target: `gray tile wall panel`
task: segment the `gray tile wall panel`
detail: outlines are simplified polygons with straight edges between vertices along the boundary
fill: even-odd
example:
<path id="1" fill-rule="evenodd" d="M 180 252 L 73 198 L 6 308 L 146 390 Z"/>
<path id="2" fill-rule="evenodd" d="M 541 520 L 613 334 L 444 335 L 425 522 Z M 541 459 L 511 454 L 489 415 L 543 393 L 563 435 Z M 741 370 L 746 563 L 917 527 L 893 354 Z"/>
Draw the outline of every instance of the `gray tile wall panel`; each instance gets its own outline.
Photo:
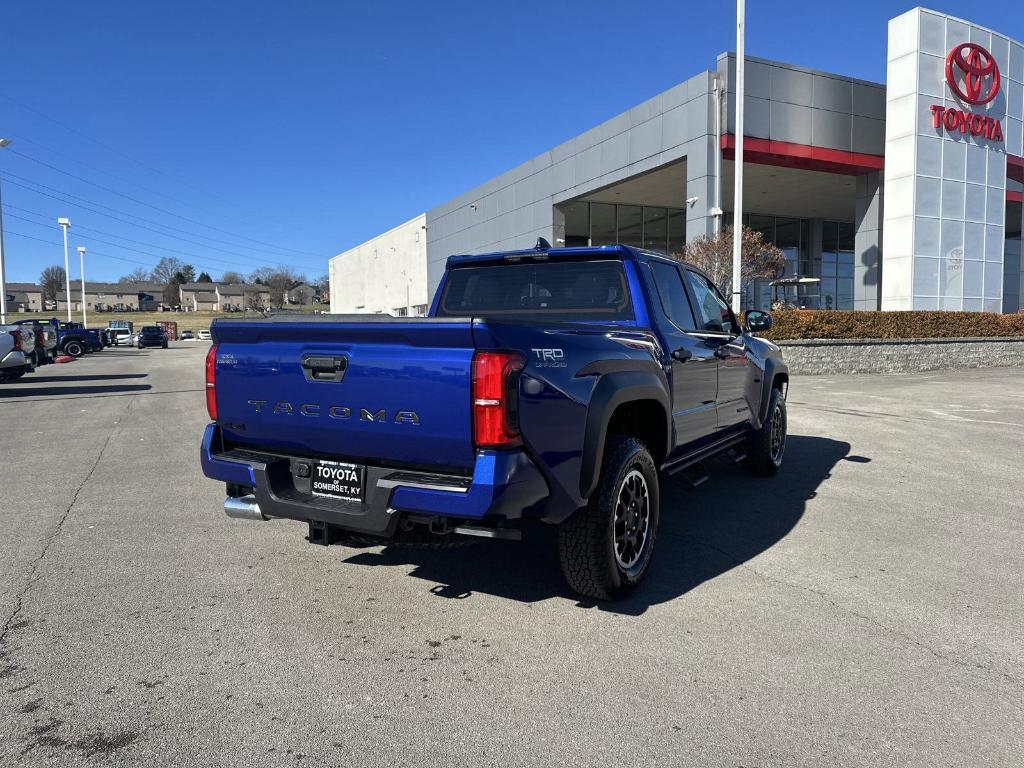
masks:
<path id="1" fill-rule="evenodd" d="M 853 152 L 880 155 L 884 155 L 885 147 L 885 121 L 855 114 L 852 119 L 851 148 Z"/>
<path id="2" fill-rule="evenodd" d="M 853 114 L 885 121 L 886 91 L 884 86 L 853 82 Z"/>
<path id="3" fill-rule="evenodd" d="M 771 71 L 771 83 L 770 98 L 773 102 L 777 101 L 804 106 L 811 106 L 812 92 L 812 75 L 808 72 L 798 71 L 780 66 L 772 66 Z"/>
<path id="4" fill-rule="evenodd" d="M 789 142 L 809 145 L 811 141 L 811 108 L 777 101 L 771 101 L 771 140 Z"/>
<path id="5" fill-rule="evenodd" d="M 820 75 L 812 75 L 812 98 L 811 105 L 816 108 L 836 112 L 853 113 L 853 83 L 848 80 Z"/>
<path id="6" fill-rule="evenodd" d="M 852 145 L 852 115 L 823 109 L 812 108 L 811 115 L 811 145 L 846 151 L 851 151 Z"/>

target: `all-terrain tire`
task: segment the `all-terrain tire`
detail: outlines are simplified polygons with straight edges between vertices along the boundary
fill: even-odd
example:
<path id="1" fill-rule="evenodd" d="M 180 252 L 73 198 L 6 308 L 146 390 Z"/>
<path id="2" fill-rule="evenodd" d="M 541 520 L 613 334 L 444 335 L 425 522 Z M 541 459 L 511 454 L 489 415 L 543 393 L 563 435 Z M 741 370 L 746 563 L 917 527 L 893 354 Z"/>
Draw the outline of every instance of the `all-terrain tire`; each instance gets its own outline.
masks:
<path id="1" fill-rule="evenodd" d="M 64 346 L 64 352 L 69 355 L 76 358 L 82 357 L 85 352 L 85 347 L 81 342 L 75 341 L 69 341 Z"/>
<path id="2" fill-rule="evenodd" d="M 620 598 L 639 584 L 647 573 L 653 554 L 659 518 L 659 487 L 657 469 L 645 445 L 638 438 L 612 438 L 606 446 L 598 486 L 587 504 L 559 526 L 559 553 L 563 575 L 570 587 L 583 596 L 603 600 Z M 631 529 L 634 538 L 638 536 L 639 525 L 631 527 L 633 522 L 642 518 L 642 513 L 632 514 L 636 490 L 641 488 L 646 495 L 646 524 L 643 530 L 642 544 L 633 543 L 633 550 L 628 549 Z M 635 561 L 629 562 L 630 555 L 635 555 Z"/>
<path id="3" fill-rule="evenodd" d="M 750 435 L 747 445 L 746 467 L 752 474 L 765 477 L 775 475 L 781 468 L 784 459 L 787 431 L 787 421 L 786 402 L 779 389 L 773 388 L 765 418 L 761 427 Z"/>

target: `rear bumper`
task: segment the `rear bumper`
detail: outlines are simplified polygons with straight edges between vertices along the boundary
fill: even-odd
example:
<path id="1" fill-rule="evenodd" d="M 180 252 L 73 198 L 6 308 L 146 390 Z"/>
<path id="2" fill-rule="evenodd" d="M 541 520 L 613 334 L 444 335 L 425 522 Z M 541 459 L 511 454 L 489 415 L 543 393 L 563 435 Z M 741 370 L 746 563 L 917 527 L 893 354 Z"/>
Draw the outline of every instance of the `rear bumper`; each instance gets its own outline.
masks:
<path id="1" fill-rule="evenodd" d="M 18 372 L 29 367 L 27 360 L 23 351 L 19 350 L 15 350 L 0 358 L 0 370 L 12 373 Z"/>
<path id="2" fill-rule="evenodd" d="M 222 443 L 217 425 L 209 424 L 205 430 L 201 447 L 201 464 L 207 477 L 248 489 L 263 516 L 321 521 L 353 531 L 381 536 L 393 535 L 402 514 L 435 515 L 459 520 L 516 519 L 526 510 L 547 498 L 548 488 L 542 474 L 523 451 L 481 451 L 477 454 L 472 476 L 467 477 L 372 466 L 366 467 L 365 498 L 363 503 L 316 497 L 308 492 L 308 482 L 296 477 L 293 467 L 309 458 L 278 453 L 236 449 L 220 451 Z"/>

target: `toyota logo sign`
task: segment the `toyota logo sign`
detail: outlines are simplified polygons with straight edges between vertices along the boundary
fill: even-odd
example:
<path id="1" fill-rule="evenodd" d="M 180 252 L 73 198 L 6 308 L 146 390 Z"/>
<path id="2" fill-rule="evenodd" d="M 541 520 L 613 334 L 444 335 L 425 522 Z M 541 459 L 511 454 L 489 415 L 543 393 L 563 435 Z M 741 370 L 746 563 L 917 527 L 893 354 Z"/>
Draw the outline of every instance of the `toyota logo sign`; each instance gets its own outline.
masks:
<path id="1" fill-rule="evenodd" d="M 1000 72 L 995 60 L 989 51 L 975 43 L 962 43 L 952 48 L 947 55 L 945 67 L 946 80 L 950 89 L 961 101 L 975 105 L 987 104 L 995 98 L 1000 88 Z"/>

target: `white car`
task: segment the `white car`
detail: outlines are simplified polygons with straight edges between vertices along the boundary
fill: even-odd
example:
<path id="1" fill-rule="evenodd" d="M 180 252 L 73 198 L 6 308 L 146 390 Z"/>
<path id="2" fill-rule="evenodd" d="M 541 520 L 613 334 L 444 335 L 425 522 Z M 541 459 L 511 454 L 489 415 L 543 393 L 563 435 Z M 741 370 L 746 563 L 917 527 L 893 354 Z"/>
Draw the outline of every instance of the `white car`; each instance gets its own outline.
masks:
<path id="1" fill-rule="evenodd" d="M 210 331 L 206 329 L 198 330 L 196 336 L 198 340 L 203 341 L 208 341 L 212 340 L 212 336 Z"/>
<path id="2" fill-rule="evenodd" d="M 112 333 L 115 346 L 133 346 L 133 339 L 132 332 L 128 329 L 112 329 Z"/>

